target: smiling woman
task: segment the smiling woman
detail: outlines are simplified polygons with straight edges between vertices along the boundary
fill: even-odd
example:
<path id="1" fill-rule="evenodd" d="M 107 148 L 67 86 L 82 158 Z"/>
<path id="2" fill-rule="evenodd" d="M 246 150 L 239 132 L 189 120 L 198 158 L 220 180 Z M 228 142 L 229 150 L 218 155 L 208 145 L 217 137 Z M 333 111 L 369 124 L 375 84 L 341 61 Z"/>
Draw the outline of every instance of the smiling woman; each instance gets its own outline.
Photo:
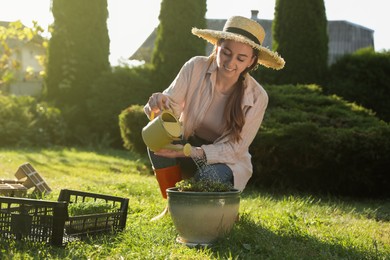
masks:
<path id="1" fill-rule="evenodd" d="M 249 73 L 259 65 L 278 70 L 283 68 L 285 60 L 276 53 L 262 46 L 265 35 L 263 28 L 257 21 L 240 16 L 233 16 L 226 21 L 223 31 L 192 28 L 193 34 L 215 45 L 214 50 L 210 56 L 196 56 L 187 61 L 183 66 L 174 81 L 162 93 L 158 92 L 152 94 L 144 108 L 146 115 L 150 118 L 155 115 L 160 116 L 167 110 L 171 110 L 182 125 L 183 129 L 179 147 L 186 143 L 191 145 L 190 153 L 186 155 L 182 149 L 163 148 L 156 151 L 152 146 L 148 145 L 148 153 L 157 179 L 161 182 L 161 176 L 174 167 L 175 173 L 179 172 L 184 180 L 192 177 L 197 181 L 209 181 L 233 185 L 236 190 L 243 191 L 252 174 L 252 166 L 249 151 L 249 146 L 260 128 L 268 102 L 268 95 L 262 86 Z M 207 167 L 199 167 L 195 158 L 200 157 Z"/>

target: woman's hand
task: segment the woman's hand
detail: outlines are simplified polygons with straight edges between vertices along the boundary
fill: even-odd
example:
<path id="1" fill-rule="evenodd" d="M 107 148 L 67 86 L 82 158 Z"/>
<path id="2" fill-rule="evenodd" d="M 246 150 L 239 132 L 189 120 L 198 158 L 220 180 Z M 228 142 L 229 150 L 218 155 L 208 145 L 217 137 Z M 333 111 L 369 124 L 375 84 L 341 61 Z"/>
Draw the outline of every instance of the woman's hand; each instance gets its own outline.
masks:
<path id="1" fill-rule="evenodd" d="M 165 95 L 161 93 L 157 92 L 159 93 L 153 93 L 149 99 L 148 101 L 148 105 L 150 110 L 150 112 L 154 112 L 155 114 L 159 114 L 162 110 L 170 108 L 169 107 L 169 98 Z"/>
<path id="2" fill-rule="evenodd" d="M 200 147 L 196 147 L 190 146 L 188 143 L 186 146 L 188 145 L 189 150 L 186 152 L 189 154 L 185 154 L 185 146 L 178 144 L 174 144 L 176 145 L 171 145 L 175 148 L 173 149 L 159 149 L 161 150 L 155 152 L 154 154 L 160 156 L 170 158 L 184 157 L 201 158 L 206 159 L 204 150 Z"/>
<path id="3" fill-rule="evenodd" d="M 180 144 L 175 144 L 177 145 L 171 145 L 175 147 L 175 149 L 160 149 L 160 150 L 155 152 L 154 154 L 160 156 L 169 158 L 186 157 L 183 150 L 184 146 Z"/>

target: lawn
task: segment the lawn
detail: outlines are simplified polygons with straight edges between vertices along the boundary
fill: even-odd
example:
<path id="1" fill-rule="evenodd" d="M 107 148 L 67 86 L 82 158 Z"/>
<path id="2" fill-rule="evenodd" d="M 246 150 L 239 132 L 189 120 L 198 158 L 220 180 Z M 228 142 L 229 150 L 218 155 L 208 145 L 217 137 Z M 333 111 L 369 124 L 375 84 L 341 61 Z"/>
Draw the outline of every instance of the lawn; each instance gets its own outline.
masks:
<path id="1" fill-rule="evenodd" d="M 0 259 L 390 259 L 390 200 L 368 200 L 309 195 L 294 192 L 246 189 L 241 195 L 240 217 L 229 236 L 215 243 L 211 248 L 190 248 L 175 242 L 177 234 L 169 215 L 156 222 L 150 222 L 151 218 L 161 212 L 166 203 L 160 195 L 156 181 L 145 158 L 138 156 L 127 151 L 59 148 L 44 149 L 31 148 L 27 149 L 0 149 L 0 179 L 11 179 L 21 163 L 28 162 L 36 169 L 47 182 L 53 191 L 44 198 L 56 201 L 61 189 L 73 189 L 130 198 L 126 229 L 115 235 L 103 235 L 87 240 L 70 242 L 63 248 L 53 247 L 41 244 L 13 241 L 0 241 Z"/>

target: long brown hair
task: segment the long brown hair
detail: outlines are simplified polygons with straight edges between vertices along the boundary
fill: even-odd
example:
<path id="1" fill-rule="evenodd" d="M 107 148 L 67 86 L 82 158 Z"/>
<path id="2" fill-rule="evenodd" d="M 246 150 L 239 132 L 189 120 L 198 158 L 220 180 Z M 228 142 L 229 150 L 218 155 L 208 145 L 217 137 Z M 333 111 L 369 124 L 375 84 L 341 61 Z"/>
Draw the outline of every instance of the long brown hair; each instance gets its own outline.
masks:
<path id="1" fill-rule="evenodd" d="M 251 65 L 242 72 L 237 81 L 234 88 L 227 101 L 226 106 L 224 112 L 224 118 L 226 122 L 224 132 L 228 134 L 231 140 L 237 142 L 241 140 L 241 132 L 243 127 L 245 123 L 245 116 L 242 109 L 242 101 L 245 91 L 246 86 L 244 83 L 245 78 L 249 72 L 257 68 L 257 58 L 260 52 L 256 49 L 253 49 L 253 53 L 255 60 Z M 217 43 L 214 47 L 214 50 L 210 56 L 212 59 L 216 59 L 216 55 L 217 47 L 220 46 L 224 39 L 219 39 Z"/>

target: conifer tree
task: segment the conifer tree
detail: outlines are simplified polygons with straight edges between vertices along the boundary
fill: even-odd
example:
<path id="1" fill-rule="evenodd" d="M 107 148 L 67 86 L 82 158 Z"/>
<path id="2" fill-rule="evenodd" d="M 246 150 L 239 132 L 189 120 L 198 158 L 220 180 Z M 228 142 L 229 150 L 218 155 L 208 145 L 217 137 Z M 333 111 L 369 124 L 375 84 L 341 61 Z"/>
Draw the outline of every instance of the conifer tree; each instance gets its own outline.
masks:
<path id="1" fill-rule="evenodd" d="M 103 72 L 109 70 L 109 42 L 108 31 L 106 23 L 108 15 L 107 6 L 107 0 L 54 0 L 52 6 L 54 21 L 52 36 L 49 43 L 48 56 L 47 92 L 49 99 L 56 100 L 60 104 L 76 104 L 85 99 L 88 91 L 88 87 L 93 80 Z"/>
<path id="2" fill-rule="evenodd" d="M 88 123 L 86 105 L 91 85 L 103 72 L 108 71 L 110 67 L 109 60 L 109 39 L 107 25 L 108 12 L 107 7 L 107 0 L 52 0 L 52 11 L 54 18 L 52 36 L 49 42 L 48 53 L 47 76 L 45 83 L 46 98 L 54 103 L 64 110 L 64 114 L 70 126 L 75 127 L 84 128 L 83 132 L 87 132 L 86 127 Z M 72 131 L 76 130 L 71 128 Z"/>
<path id="3" fill-rule="evenodd" d="M 324 3 L 324 0 L 276 0 L 275 13 L 275 18 L 273 24 L 273 49 L 280 53 L 286 61 L 285 68 L 278 72 L 278 83 L 321 83 L 327 71 L 328 47 L 327 22 Z"/>
<path id="4" fill-rule="evenodd" d="M 161 8 L 159 17 L 160 23 L 157 30 L 157 37 L 155 42 L 155 46 L 152 58 L 152 63 L 156 70 L 156 75 L 158 79 L 159 89 L 167 87 L 177 74 L 184 63 L 190 58 L 197 55 L 204 55 L 205 51 L 206 42 L 191 34 L 192 27 L 206 28 L 206 22 L 205 18 L 206 8 L 206 0 L 199 0 L 195 1 L 191 0 L 163 0 L 161 3 Z"/>

